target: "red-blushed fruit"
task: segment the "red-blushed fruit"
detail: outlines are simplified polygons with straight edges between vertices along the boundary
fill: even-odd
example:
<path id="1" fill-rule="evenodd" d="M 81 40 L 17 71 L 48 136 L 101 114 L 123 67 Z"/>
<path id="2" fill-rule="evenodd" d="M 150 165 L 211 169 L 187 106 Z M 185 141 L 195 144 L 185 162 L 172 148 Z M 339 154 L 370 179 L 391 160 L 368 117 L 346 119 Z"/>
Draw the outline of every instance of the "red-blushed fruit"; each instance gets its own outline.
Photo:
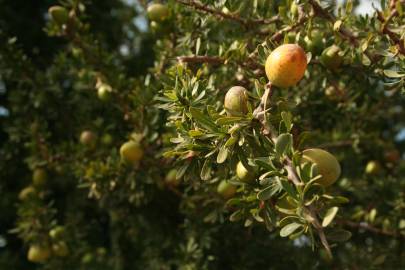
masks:
<path id="1" fill-rule="evenodd" d="M 122 160 L 127 164 L 131 164 L 133 165 L 138 163 L 142 158 L 144 154 L 144 153 L 139 143 L 138 143 L 134 141 L 128 141 L 123 144 L 120 149 L 120 155 Z"/>
<path id="2" fill-rule="evenodd" d="M 377 175 L 381 173 L 382 172 L 382 168 L 381 164 L 377 161 L 373 160 L 368 162 L 365 168 L 365 173 L 369 175 Z"/>
<path id="3" fill-rule="evenodd" d="M 169 15 L 169 10 L 167 6 L 162 4 L 154 3 L 156 4 L 152 4 L 147 8 L 147 12 L 148 18 L 152 21 L 161 22 L 167 19 Z"/>
<path id="4" fill-rule="evenodd" d="M 34 186 L 39 187 L 45 185 L 45 184 L 47 181 L 47 173 L 45 169 L 41 168 L 37 168 L 33 170 L 32 181 Z"/>
<path id="5" fill-rule="evenodd" d="M 28 186 L 21 190 L 18 196 L 19 200 L 24 201 L 31 197 L 35 196 L 37 193 L 36 194 L 36 189 L 32 186 Z"/>
<path id="6" fill-rule="evenodd" d="M 248 111 L 248 96 L 247 91 L 244 87 L 240 86 L 235 86 L 230 88 L 225 96 L 224 102 L 224 106 L 226 111 L 228 115 L 233 116 L 241 116 L 245 115 Z"/>
<path id="7" fill-rule="evenodd" d="M 307 66 L 307 58 L 305 52 L 299 45 L 295 44 L 285 44 L 276 48 L 268 57 L 265 64 L 265 68 L 266 74 L 270 82 L 274 85 L 278 87 L 284 88 L 296 85 L 303 77 Z"/>
<path id="8" fill-rule="evenodd" d="M 48 9 L 48 12 L 51 17 L 57 24 L 61 25 L 66 24 L 69 18 L 69 16 L 68 12 L 65 7 L 59 6 L 53 6 Z"/>
<path id="9" fill-rule="evenodd" d="M 224 199 L 228 199 L 234 196 L 236 192 L 237 188 L 236 186 L 232 184 L 225 180 L 222 180 L 217 187 L 217 191 Z"/>
<path id="10" fill-rule="evenodd" d="M 396 163 L 401 159 L 401 155 L 399 151 L 396 149 L 391 149 L 393 150 L 389 150 L 384 153 L 384 157 L 386 161 L 392 163 Z"/>
<path id="11" fill-rule="evenodd" d="M 327 151 L 316 148 L 311 149 L 307 149 L 303 151 L 302 162 L 308 162 L 315 163 L 316 167 L 317 173 L 322 176 L 317 182 L 325 187 L 332 185 L 339 177 L 341 173 L 341 168 L 339 163 L 335 157 Z"/>
<path id="12" fill-rule="evenodd" d="M 42 263 L 48 260 L 51 254 L 49 247 L 41 245 L 31 245 L 28 251 L 27 258 L 29 261 L 37 263 Z"/>
<path id="13" fill-rule="evenodd" d="M 86 130 L 82 132 L 80 136 L 80 143 L 82 143 L 84 145 L 92 147 L 95 146 L 97 138 L 97 137 L 92 131 Z"/>
<path id="14" fill-rule="evenodd" d="M 343 62 L 343 58 L 341 55 L 341 50 L 338 46 L 334 45 L 332 45 L 324 50 L 321 55 L 320 57 L 320 61 L 323 65 L 329 69 L 333 70 L 337 70 L 341 65 Z"/>
<path id="15" fill-rule="evenodd" d="M 247 169 L 245 167 L 242 163 L 243 162 L 239 161 L 236 168 L 236 173 L 241 182 L 249 183 L 253 181 L 255 177 L 255 173 L 252 171 L 250 171 Z"/>

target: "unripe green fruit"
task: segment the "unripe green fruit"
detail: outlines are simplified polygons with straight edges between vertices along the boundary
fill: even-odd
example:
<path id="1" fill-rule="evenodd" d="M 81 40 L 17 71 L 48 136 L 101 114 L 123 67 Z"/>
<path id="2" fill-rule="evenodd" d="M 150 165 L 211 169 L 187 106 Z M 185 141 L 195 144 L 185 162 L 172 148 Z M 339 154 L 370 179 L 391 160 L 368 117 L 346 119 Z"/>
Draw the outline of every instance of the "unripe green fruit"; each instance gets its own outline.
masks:
<path id="1" fill-rule="evenodd" d="M 224 105 L 226 111 L 228 115 L 233 116 L 240 116 L 245 115 L 248 111 L 248 96 L 247 91 L 244 87 L 240 86 L 235 86 L 231 88 L 230 88 L 225 96 Z"/>
<path id="2" fill-rule="evenodd" d="M 111 87 L 108 85 L 102 84 L 97 90 L 98 98 L 103 101 L 107 101 L 110 100 L 112 91 Z"/>
<path id="3" fill-rule="evenodd" d="M 298 15 L 298 6 L 295 2 L 294 0 L 291 4 L 290 9 L 290 11 L 293 17 L 297 17 Z"/>
<path id="4" fill-rule="evenodd" d="M 38 186 L 36 187 L 43 186 L 47 181 L 47 173 L 45 169 L 41 168 L 36 168 L 33 172 L 32 181 L 34 186 Z"/>
<path id="5" fill-rule="evenodd" d="M 65 257 L 69 254 L 69 250 L 65 242 L 63 241 L 57 243 L 52 245 L 52 250 L 54 255 L 61 257 Z"/>
<path id="6" fill-rule="evenodd" d="M 318 183 L 325 187 L 333 184 L 339 177 L 341 173 L 341 168 L 339 163 L 333 155 L 326 151 L 321 149 L 314 148 L 312 149 L 307 149 L 303 151 L 302 161 L 305 161 L 315 163 L 318 174 L 322 176 L 318 181 Z"/>
<path id="7" fill-rule="evenodd" d="M 268 78 L 270 82 L 274 85 L 278 87 L 284 88 L 296 85 L 303 77 L 307 66 L 307 58 L 305 52 L 299 45 L 295 44 L 285 44 L 278 47 L 273 51 L 271 53 L 266 60 L 265 67 L 265 71 Z"/>
<path id="8" fill-rule="evenodd" d="M 149 19 L 153 21 L 160 22 L 161 22 L 168 18 L 169 14 L 169 10 L 167 6 L 162 4 L 151 4 L 147 9 L 147 14 Z"/>
<path id="9" fill-rule="evenodd" d="M 379 175 L 377 174 L 381 173 L 382 168 L 379 162 L 377 161 L 369 161 L 366 166 L 365 171 L 366 174 L 373 175 Z"/>
<path id="10" fill-rule="evenodd" d="M 314 30 L 312 30 L 310 34 L 304 38 L 307 50 L 310 51 L 313 55 L 317 55 L 322 52 L 322 50 L 324 47 L 322 32 L 316 29 Z"/>
<path id="11" fill-rule="evenodd" d="M 42 263 L 44 262 L 50 257 L 51 253 L 48 247 L 44 246 L 37 245 L 33 245 L 29 248 L 27 257 L 29 261 L 37 263 Z"/>
<path id="12" fill-rule="evenodd" d="M 48 9 L 48 12 L 51 17 L 57 24 L 61 25 L 66 24 L 69 18 L 69 16 L 68 12 L 65 7 L 59 6 L 53 6 Z"/>
<path id="13" fill-rule="evenodd" d="M 169 23 L 161 23 L 154 21 L 153 20 L 150 24 L 150 28 L 153 33 L 157 35 L 164 35 L 170 32 L 170 29 L 171 27 Z"/>
<path id="14" fill-rule="evenodd" d="M 225 199 L 228 199 L 234 196 L 236 192 L 237 188 L 236 186 L 232 184 L 225 180 L 224 180 L 220 182 L 217 188 L 217 192 Z"/>
<path id="15" fill-rule="evenodd" d="M 337 46 L 336 45 L 332 45 L 324 50 L 321 55 L 320 60 L 323 65 L 329 69 L 334 70 L 338 69 L 341 65 L 343 61 L 343 59 L 341 55 L 341 49 Z"/>
<path id="16" fill-rule="evenodd" d="M 113 137 L 109 134 L 104 134 L 101 139 L 101 142 L 105 145 L 110 145 L 113 141 Z"/>
<path id="17" fill-rule="evenodd" d="M 125 163 L 130 164 L 135 164 L 139 162 L 142 158 L 144 153 L 141 147 L 138 142 L 132 141 L 128 141 L 121 146 L 120 150 L 120 154 L 121 158 Z"/>
<path id="18" fill-rule="evenodd" d="M 65 232 L 65 230 L 64 226 L 58 226 L 54 228 L 49 231 L 49 236 L 53 239 L 57 239 L 62 238 Z"/>
<path id="19" fill-rule="evenodd" d="M 88 146 L 94 146 L 96 142 L 97 136 L 91 131 L 85 130 L 87 131 L 83 131 L 80 136 L 80 143 L 81 143 Z"/>
<path id="20" fill-rule="evenodd" d="M 247 183 L 252 182 L 253 179 L 254 181 L 255 176 L 254 172 L 250 171 L 244 167 L 244 166 L 241 161 L 239 161 L 236 168 L 236 173 L 240 181 Z"/>
<path id="21" fill-rule="evenodd" d="M 181 182 L 180 179 L 176 179 L 177 171 L 176 169 L 173 169 L 169 171 L 166 176 L 165 179 L 166 184 L 168 184 L 170 186 L 174 186 L 174 187 L 178 186 Z"/>
<path id="22" fill-rule="evenodd" d="M 34 187 L 30 186 L 28 186 L 21 190 L 18 196 L 18 198 L 22 201 L 23 201 L 29 198 L 30 197 L 34 196 L 36 195 L 36 191 Z"/>

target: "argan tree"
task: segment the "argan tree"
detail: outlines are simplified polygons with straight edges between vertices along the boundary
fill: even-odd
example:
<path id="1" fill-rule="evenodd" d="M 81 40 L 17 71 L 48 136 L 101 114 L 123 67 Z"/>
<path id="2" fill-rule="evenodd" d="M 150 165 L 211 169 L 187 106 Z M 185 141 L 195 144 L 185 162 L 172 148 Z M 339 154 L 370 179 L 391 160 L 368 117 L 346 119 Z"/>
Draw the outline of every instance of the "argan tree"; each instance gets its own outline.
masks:
<path id="1" fill-rule="evenodd" d="M 0 229 L 0 265 L 2 269 L 184 269 L 401 269 L 405 267 L 404 241 L 405 237 L 405 162 L 403 156 L 405 149 L 405 31 L 405 0 L 380 1 L 380 6 L 367 16 L 358 13 L 359 1 L 277 0 L 250 0 L 89 1 L 81 0 L 24 2 L 0 0 L 0 146 L 1 206 Z"/>

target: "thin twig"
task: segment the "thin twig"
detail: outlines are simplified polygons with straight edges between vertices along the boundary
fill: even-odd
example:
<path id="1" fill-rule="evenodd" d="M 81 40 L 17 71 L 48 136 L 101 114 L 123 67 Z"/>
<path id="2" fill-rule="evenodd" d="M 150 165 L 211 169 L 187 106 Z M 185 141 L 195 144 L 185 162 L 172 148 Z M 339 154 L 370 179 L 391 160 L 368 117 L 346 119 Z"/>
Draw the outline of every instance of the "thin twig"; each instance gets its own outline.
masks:
<path id="1" fill-rule="evenodd" d="M 377 228 L 367 223 L 363 222 L 359 223 L 348 220 L 340 219 L 336 219 L 336 223 L 353 228 L 362 229 L 368 231 L 372 233 L 381 235 L 394 237 L 399 238 L 405 238 L 405 235 L 403 234 L 391 231 L 384 230 L 379 228 Z"/>
<path id="2" fill-rule="evenodd" d="M 212 14 L 218 17 L 235 21 L 247 27 L 250 25 L 257 24 L 270 24 L 279 21 L 279 16 L 277 15 L 271 18 L 267 19 L 246 19 L 239 16 L 235 14 L 227 13 L 218 10 L 203 4 L 197 1 L 191 0 L 175 0 L 179 3 L 188 6 L 192 7 L 197 10 Z"/>

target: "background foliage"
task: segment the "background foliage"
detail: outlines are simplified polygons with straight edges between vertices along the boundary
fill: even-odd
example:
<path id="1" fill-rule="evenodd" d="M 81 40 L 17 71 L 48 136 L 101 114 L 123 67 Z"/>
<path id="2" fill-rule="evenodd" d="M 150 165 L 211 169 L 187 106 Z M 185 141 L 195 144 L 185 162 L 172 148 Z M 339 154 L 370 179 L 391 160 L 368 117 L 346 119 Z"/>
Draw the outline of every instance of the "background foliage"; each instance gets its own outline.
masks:
<path id="1" fill-rule="evenodd" d="M 16 1 L 0 0 L 0 209 L 0 269 L 401 269 L 405 267 L 404 240 L 405 219 L 404 182 L 405 169 L 404 110 L 405 53 L 404 44 L 404 0 L 381 1 L 382 10 L 366 16 L 356 15 L 357 1 L 348 1 L 338 6 L 334 1 L 244 0 L 201 1 L 175 0 L 166 2 L 170 11 L 170 16 L 160 23 L 145 21 L 146 1 L 68 0 L 60 3 L 53 1 Z M 284 158 L 299 159 L 295 152 L 311 147 L 325 148 L 337 157 L 342 167 L 342 177 L 333 185 L 325 190 L 315 185 L 313 193 L 318 217 L 322 220 L 328 207 L 340 207 L 332 223 L 325 230 L 328 235 L 350 231 L 352 236 L 345 242 L 330 242 L 334 259 L 329 259 L 316 233 L 296 234 L 292 240 L 280 237 L 281 219 L 286 215 L 302 218 L 305 207 L 299 203 L 291 214 L 281 213 L 275 208 L 280 198 L 300 196 L 300 189 L 290 184 L 283 163 Z M 279 45 L 287 42 L 301 44 L 310 59 L 306 74 L 297 86 L 286 89 L 273 87 L 268 116 L 273 135 L 283 134 L 294 141 L 277 146 L 263 134 L 262 124 L 253 113 L 266 89 L 266 79 L 263 65 L 269 53 Z M 67 244 L 69 255 L 61 257 L 53 255 L 44 264 L 27 262 L 27 250 L 34 244 L 49 245 L 53 243 L 48 231 L 64 225 L 65 231 L 59 240 Z M 243 117 L 226 117 L 222 104 L 227 90 L 234 85 L 241 85 L 249 90 L 251 113 Z M 137 166 L 124 165 L 120 159 L 119 148 L 128 139 L 139 140 L 146 154 Z M 257 166 L 261 181 L 243 185 L 235 176 L 235 167 L 238 160 Z M 321 51 L 334 44 L 340 47 L 343 62 L 338 69 L 328 69 L 321 61 Z M 17 199 L 21 190 L 32 184 L 32 175 L 36 168 L 45 169 L 48 177 L 45 184 L 36 186 L 36 195 L 24 200 Z M 70 23 L 60 26 L 47 15 L 48 7 L 59 3 L 71 11 Z M 218 182 L 228 180 L 239 187 L 237 193 L 229 202 L 217 193 Z M 80 142 L 81 132 L 92 131 L 97 137 L 91 145 Z M 106 102 L 97 95 L 100 85 L 112 90 Z M 376 161 L 380 168 L 378 172 L 364 173 L 369 161 Z M 167 175 L 173 168 L 181 183 L 167 181 Z M 305 218 L 298 223 L 313 228 Z"/>

